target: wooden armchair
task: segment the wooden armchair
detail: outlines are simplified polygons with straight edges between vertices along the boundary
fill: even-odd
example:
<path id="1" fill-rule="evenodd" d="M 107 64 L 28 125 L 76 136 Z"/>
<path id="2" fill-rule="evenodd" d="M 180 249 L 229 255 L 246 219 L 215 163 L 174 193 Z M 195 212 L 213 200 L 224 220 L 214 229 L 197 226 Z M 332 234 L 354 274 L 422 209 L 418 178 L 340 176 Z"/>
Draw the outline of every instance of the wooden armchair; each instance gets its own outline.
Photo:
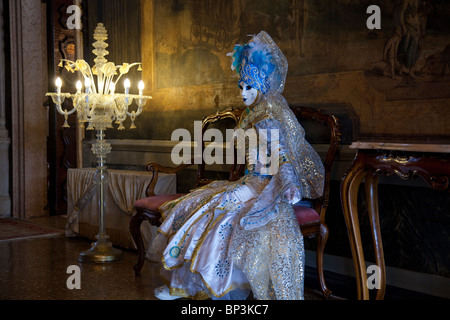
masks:
<path id="1" fill-rule="evenodd" d="M 332 292 L 327 288 L 324 277 L 323 268 L 323 258 L 324 250 L 328 236 L 328 228 L 325 222 L 325 216 L 329 201 L 330 185 L 331 172 L 335 157 L 338 150 L 341 139 L 340 125 L 336 116 L 325 114 L 318 110 L 305 107 L 290 107 L 301 124 L 303 120 L 311 120 L 320 124 L 323 126 L 327 126 L 329 135 L 329 146 L 325 158 L 323 162 L 325 171 L 324 191 L 322 197 L 308 200 L 312 203 L 312 208 L 300 205 L 294 206 L 294 211 L 302 233 L 305 238 L 310 238 L 317 235 L 316 252 L 316 262 L 318 277 L 323 295 L 328 299 Z"/>
<path id="2" fill-rule="evenodd" d="M 136 212 L 134 216 L 130 219 L 129 227 L 132 237 L 136 245 L 138 253 L 138 261 L 134 268 L 136 276 L 139 276 L 142 267 L 145 260 L 145 248 L 142 237 L 140 228 L 142 221 L 147 220 L 151 225 L 158 226 L 161 224 L 161 214 L 158 208 L 165 202 L 174 200 L 184 195 L 182 193 L 166 195 L 155 195 L 154 190 L 158 177 L 158 173 L 176 173 L 191 166 L 197 165 L 195 186 L 199 187 L 214 181 L 205 177 L 205 163 L 203 157 L 200 164 L 194 164 L 194 158 L 191 159 L 191 164 L 182 164 L 176 167 L 165 167 L 155 163 L 147 163 L 146 169 L 153 172 L 153 177 L 146 191 L 146 198 L 137 200 L 134 205 Z M 202 135 L 214 123 L 220 120 L 227 119 L 232 119 L 235 126 L 238 122 L 241 114 L 243 110 L 234 108 L 223 111 L 219 111 L 215 114 L 207 116 L 202 120 Z M 239 178 L 245 165 L 237 165 L 235 164 L 230 167 L 229 180 L 233 181 Z M 205 148 L 205 144 L 202 138 L 202 153 Z"/>
<path id="3" fill-rule="evenodd" d="M 325 172 L 324 195 L 317 199 L 311 199 L 312 208 L 300 205 L 294 206 L 295 214 L 304 237 L 312 237 L 317 235 L 317 252 L 316 257 L 318 277 L 323 294 L 327 299 L 331 294 L 325 283 L 323 271 L 323 252 L 328 236 L 328 228 L 325 222 L 325 215 L 329 200 L 330 178 L 331 170 L 341 138 L 339 123 L 335 116 L 325 114 L 315 109 L 304 107 L 290 107 L 300 122 L 304 119 L 313 121 L 329 128 L 330 142 L 324 162 Z M 164 167 L 154 163 L 148 163 L 146 169 L 153 172 L 153 177 L 147 192 L 147 197 L 136 201 L 135 205 L 136 213 L 130 221 L 130 231 L 138 249 L 138 261 L 134 267 L 136 276 L 139 276 L 145 259 L 145 248 L 140 229 L 140 224 L 147 219 L 152 225 L 157 226 L 161 225 L 161 214 L 158 209 L 163 203 L 180 197 L 185 194 L 161 195 L 154 195 L 154 191 L 159 172 L 166 173 L 176 173 L 193 164 L 185 164 L 172 168 Z M 232 118 L 236 124 L 240 120 L 242 109 L 229 109 L 204 118 L 202 122 L 202 133 L 206 131 L 212 123 L 227 118 Z M 196 186 L 201 186 L 213 181 L 205 178 L 205 163 L 203 162 L 197 166 L 196 179 Z M 229 180 L 234 181 L 240 177 L 245 166 L 233 164 L 229 172 Z M 202 150 L 206 147 L 202 144 Z"/>

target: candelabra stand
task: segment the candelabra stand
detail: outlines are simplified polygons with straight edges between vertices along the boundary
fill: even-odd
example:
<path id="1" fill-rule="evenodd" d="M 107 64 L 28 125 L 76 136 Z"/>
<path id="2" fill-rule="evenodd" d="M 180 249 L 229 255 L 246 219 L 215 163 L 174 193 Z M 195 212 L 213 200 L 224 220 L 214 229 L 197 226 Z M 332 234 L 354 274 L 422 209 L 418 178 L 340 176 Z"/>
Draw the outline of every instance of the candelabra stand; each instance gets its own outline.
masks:
<path id="1" fill-rule="evenodd" d="M 105 217 L 105 194 L 108 188 L 109 176 L 106 165 L 106 157 L 111 151 L 111 146 L 105 139 L 105 130 L 112 127 L 113 120 L 119 125 L 118 130 L 124 129 L 123 122 L 128 116 L 131 120 L 131 129 L 135 128 L 134 119 L 140 115 L 147 100 L 152 97 L 143 95 L 144 86 L 142 80 L 139 84 L 139 95 L 129 95 L 130 82 L 127 78 L 124 83 L 125 94 L 115 93 L 116 84 L 121 77 L 128 72 L 131 67 L 138 66 L 138 70 L 142 71 L 140 63 L 124 64 L 117 66 L 104 58 L 108 54 L 107 47 L 107 34 L 103 24 L 99 23 L 94 32 L 95 43 L 93 53 L 97 56 L 94 60 L 95 64 L 92 68 L 83 60 L 72 61 L 63 59 L 60 66 L 65 62 L 65 68 L 70 72 L 80 71 L 85 81 L 85 92 L 81 93 L 82 85 L 80 80 L 76 83 L 77 94 L 61 93 L 62 81 L 58 77 L 56 81 L 57 93 L 47 93 L 55 104 L 58 112 L 64 115 L 65 119 L 64 127 L 69 127 L 67 120 L 69 115 L 76 112 L 80 123 L 88 123 L 87 130 L 97 130 L 97 138 L 91 149 L 97 158 L 97 169 L 94 176 L 99 202 L 99 232 L 96 237 L 97 241 L 93 243 L 89 250 L 80 253 L 78 260 L 82 262 L 109 262 L 121 259 L 122 251 L 113 247 L 106 232 Z M 73 109 L 69 111 L 62 109 L 62 104 L 66 98 L 73 100 Z M 129 111 L 129 107 L 135 101 L 138 111 Z M 94 77 L 97 76 L 97 86 L 95 86 Z"/>
<path id="2" fill-rule="evenodd" d="M 122 256 L 122 251 L 113 247 L 111 242 L 108 241 L 109 236 L 106 234 L 105 215 L 106 204 L 105 199 L 105 192 L 107 191 L 109 182 L 109 173 L 105 164 L 106 156 L 111 150 L 111 145 L 104 140 L 105 135 L 104 130 L 97 130 L 97 138 L 96 142 L 92 147 L 92 151 L 97 157 L 98 166 L 93 179 L 96 186 L 99 204 L 99 232 L 96 236 L 97 241 L 92 246 L 89 250 L 80 253 L 79 258 L 79 262 L 108 262 L 120 260 Z"/>

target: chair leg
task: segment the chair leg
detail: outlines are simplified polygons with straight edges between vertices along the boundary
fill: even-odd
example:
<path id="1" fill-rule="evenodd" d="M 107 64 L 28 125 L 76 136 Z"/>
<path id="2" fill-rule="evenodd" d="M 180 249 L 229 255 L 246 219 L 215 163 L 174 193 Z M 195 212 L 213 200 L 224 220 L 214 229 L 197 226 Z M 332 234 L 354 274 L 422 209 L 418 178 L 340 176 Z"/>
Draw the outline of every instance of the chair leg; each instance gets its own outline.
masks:
<path id="1" fill-rule="evenodd" d="M 323 269 L 323 258 L 324 250 L 328 237 L 328 228 L 325 224 L 321 224 L 320 226 L 320 230 L 319 235 L 317 238 L 316 262 L 318 276 L 322 292 L 325 298 L 328 299 L 331 295 L 332 291 L 327 288 L 325 281 Z"/>
<path id="2" fill-rule="evenodd" d="M 134 267 L 135 272 L 135 276 L 141 276 L 141 270 L 143 266 L 145 259 L 145 248 L 140 228 L 142 222 L 146 219 L 144 215 L 137 210 L 136 213 L 131 219 L 129 225 L 130 232 L 135 243 L 137 248 L 138 256 L 138 260 Z"/>

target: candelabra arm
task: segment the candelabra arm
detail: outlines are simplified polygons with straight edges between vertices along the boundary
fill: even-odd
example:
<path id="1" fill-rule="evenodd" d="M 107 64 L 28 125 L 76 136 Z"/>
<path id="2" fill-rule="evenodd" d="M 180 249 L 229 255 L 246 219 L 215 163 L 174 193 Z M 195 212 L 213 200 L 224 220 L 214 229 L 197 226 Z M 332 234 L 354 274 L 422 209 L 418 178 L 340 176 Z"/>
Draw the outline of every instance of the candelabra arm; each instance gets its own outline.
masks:
<path id="1" fill-rule="evenodd" d="M 45 95 L 51 97 L 53 102 L 56 106 L 57 110 L 60 114 L 66 115 L 70 115 L 74 113 L 77 110 L 75 106 L 71 109 L 73 110 L 67 111 L 65 108 L 63 111 L 62 107 L 62 103 L 64 103 L 66 97 L 71 98 L 73 97 L 71 96 L 73 95 L 69 94 L 48 93 Z"/>
<path id="2" fill-rule="evenodd" d="M 143 106 L 146 104 L 147 100 L 148 99 L 152 97 L 148 96 L 144 96 L 138 95 L 140 96 L 134 96 L 134 98 L 138 107 L 137 111 L 130 111 L 132 112 L 127 111 L 126 114 L 130 117 L 135 117 L 139 116 L 142 112 L 143 110 Z"/>

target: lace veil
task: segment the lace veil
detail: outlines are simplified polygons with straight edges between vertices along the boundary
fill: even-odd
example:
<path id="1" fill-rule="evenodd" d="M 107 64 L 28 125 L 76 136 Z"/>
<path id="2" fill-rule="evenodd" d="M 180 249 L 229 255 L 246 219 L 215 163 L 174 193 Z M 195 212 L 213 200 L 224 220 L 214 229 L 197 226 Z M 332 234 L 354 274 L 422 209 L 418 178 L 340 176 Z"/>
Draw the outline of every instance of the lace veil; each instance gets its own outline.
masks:
<path id="1" fill-rule="evenodd" d="M 299 182 L 298 188 L 302 197 L 311 199 L 320 197 L 323 193 L 324 168 L 320 157 L 305 139 L 305 133 L 282 94 L 284 90 L 288 68 L 288 63 L 285 56 L 273 40 L 265 31 L 262 31 L 252 38 L 247 45 L 236 45 L 233 52 L 231 54 L 233 58 L 232 69 L 236 70 L 242 81 L 251 86 L 257 79 L 264 82 L 267 90 L 263 95 L 260 112 L 270 113 L 281 125 L 281 133 L 284 138 L 294 170 Z M 246 65 L 251 65 L 254 70 L 251 74 L 244 72 Z"/>

